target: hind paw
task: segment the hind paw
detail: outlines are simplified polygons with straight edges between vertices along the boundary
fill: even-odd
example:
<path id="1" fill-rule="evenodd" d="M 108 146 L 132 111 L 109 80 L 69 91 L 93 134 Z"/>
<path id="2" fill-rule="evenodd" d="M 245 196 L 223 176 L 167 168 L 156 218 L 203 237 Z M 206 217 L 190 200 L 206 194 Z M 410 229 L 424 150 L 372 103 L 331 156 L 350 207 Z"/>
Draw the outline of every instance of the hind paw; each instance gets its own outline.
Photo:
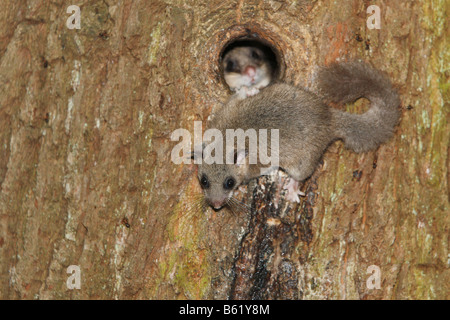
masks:
<path id="1" fill-rule="evenodd" d="M 299 182 L 293 179 L 294 178 L 289 178 L 289 180 L 288 184 L 283 187 L 283 189 L 287 190 L 285 197 L 288 201 L 300 203 L 300 200 L 299 196 L 306 196 L 304 195 L 306 194 L 299 190 Z"/>

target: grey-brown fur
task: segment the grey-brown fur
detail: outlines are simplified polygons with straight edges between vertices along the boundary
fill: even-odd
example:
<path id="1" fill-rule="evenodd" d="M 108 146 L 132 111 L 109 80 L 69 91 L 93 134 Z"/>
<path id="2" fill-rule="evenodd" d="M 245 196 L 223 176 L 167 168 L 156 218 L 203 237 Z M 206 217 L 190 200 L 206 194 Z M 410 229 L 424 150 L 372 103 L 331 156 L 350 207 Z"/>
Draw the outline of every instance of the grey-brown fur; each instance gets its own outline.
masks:
<path id="1" fill-rule="evenodd" d="M 342 139 L 347 147 L 357 152 L 364 152 L 375 148 L 390 138 L 399 119 L 399 99 L 389 80 L 378 71 L 361 62 L 348 62 L 320 69 L 317 75 L 317 86 L 322 98 L 305 89 L 285 84 L 274 84 L 264 89 L 257 95 L 241 100 L 232 97 L 214 116 L 208 127 L 219 129 L 225 138 L 225 129 L 279 129 L 280 139 L 279 155 L 281 167 L 295 180 L 302 181 L 308 178 L 313 172 L 327 147 L 335 140 Z M 202 163 L 198 168 L 199 179 L 206 176 L 209 182 L 208 188 L 204 188 L 206 199 L 213 207 L 218 208 L 224 205 L 236 187 L 260 175 L 261 165 L 209 164 Z M 352 102 L 361 97 L 367 97 L 371 102 L 371 108 L 365 113 L 360 115 L 347 113 L 330 107 L 323 102 L 323 98 L 338 103 Z M 230 190 L 224 190 L 224 181 L 230 177 L 236 180 L 236 186 Z"/>

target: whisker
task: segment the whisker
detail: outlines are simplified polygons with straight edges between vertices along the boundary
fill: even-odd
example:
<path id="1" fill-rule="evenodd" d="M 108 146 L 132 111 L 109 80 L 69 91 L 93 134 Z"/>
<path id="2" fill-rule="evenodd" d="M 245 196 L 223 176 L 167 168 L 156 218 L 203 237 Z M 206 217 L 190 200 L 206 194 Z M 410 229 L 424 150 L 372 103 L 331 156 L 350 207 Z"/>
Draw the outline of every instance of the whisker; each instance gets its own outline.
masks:
<path id="1" fill-rule="evenodd" d="M 233 216 L 237 217 L 237 214 L 242 213 L 242 207 L 236 202 L 234 201 L 236 200 L 232 198 L 234 197 L 231 197 L 227 199 L 227 204 L 229 208 L 230 208 L 233 213 Z"/>
<path id="2" fill-rule="evenodd" d="M 227 202 L 234 212 L 234 207 L 240 213 L 245 212 L 245 213 L 250 211 L 250 207 L 241 201 L 240 201 L 233 197 L 230 197 L 227 201 Z"/>
<path id="3" fill-rule="evenodd" d="M 202 195 L 200 202 L 201 200 L 201 206 L 202 212 L 206 211 L 206 210 L 208 207 L 208 205 L 204 196 Z"/>
<path id="4" fill-rule="evenodd" d="M 191 197 L 190 197 L 189 201 L 190 200 L 185 210 L 185 213 L 189 215 L 200 210 L 204 213 L 205 209 L 206 202 L 204 197 L 203 194 L 199 194 Z"/>
<path id="5" fill-rule="evenodd" d="M 226 203 L 231 210 L 231 211 L 234 217 L 235 216 L 236 218 L 236 213 L 234 209 L 234 203 L 233 203 L 231 198 L 228 198 L 226 201 Z"/>
<path id="6" fill-rule="evenodd" d="M 234 197 L 232 197 L 233 201 L 237 204 L 249 210 L 251 209 L 251 206 L 248 205 L 242 201 L 241 201 Z"/>

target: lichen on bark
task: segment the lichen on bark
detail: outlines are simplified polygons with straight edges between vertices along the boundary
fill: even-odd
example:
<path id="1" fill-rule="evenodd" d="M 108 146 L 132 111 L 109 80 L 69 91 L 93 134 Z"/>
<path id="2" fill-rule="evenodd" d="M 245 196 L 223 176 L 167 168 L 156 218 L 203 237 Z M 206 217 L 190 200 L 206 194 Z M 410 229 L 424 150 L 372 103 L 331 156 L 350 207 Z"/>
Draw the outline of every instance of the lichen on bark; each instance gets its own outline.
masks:
<path id="1" fill-rule="evenodd" d="M 366 29 L 366 3 L 358 0 L 332 1 L 131 1 L 80 1 L 82 25 L 80 30 L 66 28 L 67 5 L 42 0 L 30 1 L 5 0 L 0 13 L 0 299 L 221 299 L 229 298 L 298 299 L 448 299 L 449 267 L 448 257 L 450 158 L 449 98 L 448 1 L 380 1 L 381 29 Z M 236 37 L 246 36 L 262 37 L 277 50 L 282 60 L 281 81 L 309 87 L 315 67 L 339 60 L 361 58 L 387 73 L 402 97 L 402 118 L 393 139 L 377 150 L 364 154 L 352 154 L 339 141 L 330 147 L 313 176 L 303 187 L 307 195 L 298 206 L 284 202 L 277 180 L 268 176 L 252 182 L 240 196 L 251 209 L 233 213 L 226 209 L 216 212 L 197 204 L 200 192 L 193 165 L 176 165 L 170 161 L 171 133 L 180 127 L 192 131 L 194 120 L 206 121 L 213 108 L 220 107 L 230 94 L 220 74 L 219 59 L 222 48 Z M 68 265 L 80 265 L 83 289 L 70 291 L 66 285 Z M 367 268 L 373 264 L 381 269 L 381 289 L 367 288 Z M 346 109 L 361 113 L 368 104 L 361 102 Z"/>

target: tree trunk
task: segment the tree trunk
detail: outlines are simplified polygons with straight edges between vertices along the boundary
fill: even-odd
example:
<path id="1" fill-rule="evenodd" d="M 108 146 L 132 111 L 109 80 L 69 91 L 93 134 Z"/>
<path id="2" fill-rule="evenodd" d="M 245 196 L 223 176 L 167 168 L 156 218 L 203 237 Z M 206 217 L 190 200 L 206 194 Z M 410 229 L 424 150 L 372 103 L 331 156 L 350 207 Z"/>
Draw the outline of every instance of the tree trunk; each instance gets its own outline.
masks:
<path id="1" fill-rule="evenodd" d="M 367 29 L 369 1 L 168 1 L 78 1 L 81 12 L 81 29 L 69 29 L 66 24 L 68 3 L 5 0 L 0 16 L 0 299 L 426 299 L 449 298 L 449 122 L 449 98 L 448 1 L 378 1 L 382 29 Z M 303 187 L 307 195 L 298 206 L 283 200 L 277 175 L 252 181 L 242 196 L 251 210 L 223 210 L 215 212 L 199 204 L 200 190 L 193 165 L 177 165 L 171 162 L 171 132 L 181 127 L 193 132 L 193 120 L 203 120 L 230 95 L 219 71 L 219 57 L 226 43 L 243 36 L 259 38 L 272 46 L 279 55 L 281 81 L 308 86 L 315 67 L 341 59 L 362 59 L 387 73 L 402 97 L 402 118 L 393 139 L 372 153 L 354 154 L 338 142 L 328 149 L 319 168 Z M 70 289 L 68 266 L 79 266 L 82 288 Z M 368 105 L 362 101 L 346 108 L 352 112 L 361 112 Z"/>

